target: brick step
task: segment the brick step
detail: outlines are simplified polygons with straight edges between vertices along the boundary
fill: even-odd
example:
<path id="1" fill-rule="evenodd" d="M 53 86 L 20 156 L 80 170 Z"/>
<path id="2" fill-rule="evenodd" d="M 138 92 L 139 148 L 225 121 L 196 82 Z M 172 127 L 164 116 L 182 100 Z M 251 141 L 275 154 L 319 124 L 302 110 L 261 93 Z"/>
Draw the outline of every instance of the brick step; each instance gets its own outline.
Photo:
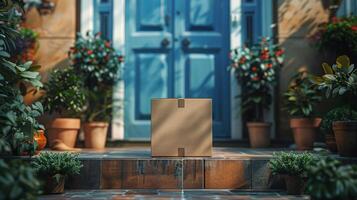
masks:
<path id="1" fill-rule="evenodd" d="M 88 150 L 84 149 L 80 154 L 80 158 L 84 166 L 81 171 L 80 175 L 71 176 L 66 183 L 67 189 L 182 189 L 233 189 L 255 191 L 266 191 L 285 190 L 285 185 L 281 177 L 272 176 L 268 163 L 274 151 L 290 150 L 273 148 L 260 149 L 221 147 L 214 147 L 212 157 L 205 157 L 161 158 L 152 158 L 150 154 L 150 149 L 146 147 L 136 147 L 134 148 L 110 148 L 100 151 Z M 357 163 L 357 158 L 343 158 L 336 156 L 339 159 L 346 163 Z"/>
<path id="2" fill-rule="evenodd" d="M 81 152 L 80 157 L 84 166 L 81 171 L 80 175 L 70 177 L 66 183 L 66 187 L 70 189 L 182 189 L 240 189 L 254 191 L 264 191 L 284 189 L 284 185 L 281 179 L 272 176 L 269 168 L 267 164 L 273 151 L 280 149 L 255 150 L 244 148 L 214 148 L 213 156 L 205 158 L 201 157 L 187 158 L 151 158 L 149 148 L 139 148 L 117 149 L 107 149 L 103 152 L 91 151 L 87 151 Z"/>
<path id="3" fill-rule="evenodd" d="M 232 190 L 186 190 L 182 191 L 172 190 L 66 190 L 65 194 L 49 195 L 44 195 L 40 196 L 39 200 L 48 200 L 57 199 L 70 200 L 74 199 L 78 200 L 105 199 L 121 200 L 126 199 L 126 200 L 137 199 L 175 199 L 179 200 L 184 199 L 188 199 L 192 200 L 199 199 L 238 199 L 251 200 L 266 199 L 297 200 L 306 200 L 310 199 L 309 196 L 299 196 L 287 195 L 283 193 L 273 192 L 252 192 Z"/>

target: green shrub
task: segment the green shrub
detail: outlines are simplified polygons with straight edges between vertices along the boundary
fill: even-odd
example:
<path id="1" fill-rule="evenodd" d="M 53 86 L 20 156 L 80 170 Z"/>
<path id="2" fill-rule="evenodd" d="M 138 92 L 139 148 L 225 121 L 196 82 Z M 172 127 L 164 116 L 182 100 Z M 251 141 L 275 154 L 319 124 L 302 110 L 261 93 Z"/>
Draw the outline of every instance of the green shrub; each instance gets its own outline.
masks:
<path id="1" fill-rule="evenodd" d="M 121 80 L 121 64 L 124 60 L 123 56 L 119 55 L 113 47 L 112 43 L 102 38 L 100 33 L 93 35 L 87 32 L 86 36 L 78 35 L 74 46 L 70 48 L 69 54 L 72 64 L 78 75 L 80 75 L 84 81 L 86 92 L 86 111 L 84 114 L 85 121 L 109 121 L 111 120 L 114 107 L 113 100 L 113 88 L 114 84 Z M 121 102 L 121 106 L 114 106 L 121 109 L 122 105 L 122 100 Z"/>
<path id="2" fill-rule="evenodd" d="M 74 153 L 64 152 L 65 153 L 49 152 L 42 152 L 39 156 L 35 158 L 32 164 L 37 173 L 41 177 L 52 177 L 61 175 L 64 176 L 76 174 L 79 174 L 80 170 L 82 166 L 81 162 L 78 157 L 79 155 Z"/>
<path id="3" fill-rule="evenodd" d="M 38 102 L 30 106 L 25 105 L 23 101 L 23 96 L 27 90 L 27 86 L 32 86 L 37 89 L 42 87 L 41 77 L 38 71 L 40 66 L 31 64 L 33 62 L 25 62 L 22 64 L 17 64 L 11 61 L 11 56 L 15 56 L 14 50 L 20 48 L 16 42 L 20 37 L 17 28 L 19 25 L 22 12 L 22 1 L 16 0 L 11 1 L 1 1 L 0 18 L 0 66 L 0 128 L 0 154 L 4 154 L 19 155 L 24 154 L 33 155 L 36 148 L 36 142 L 33 141 L 33 134 L 38 130 L 44 128 L 36 120 L 42 113 L 42 105 Z"/>
<path id="4" fill-rule="evenodd" d="M 302 71 L 293 76 L 291 83 L 288 89 L 284 94 L 285 100 L 285 108 L 291 116 L 304 117 L 311 117 L 313 113 L 315 105 L 322 99 L 316 90 L 316 86 L 310 81 L 310 76 L 306 71 Z"/>
<path id="5" fill-rule="evenodd" d="M 344 121 L 357 120 L 357 112 L 353 110 L 349 107 L 347 106 L 343 106 L 345 107 L 338 107 L 333 109 L 326 113 L 326 114 L 323 118 L 321 124 L 321 130 L 326 134 L 332 134 L 333 132 L 332 127 L 332 123 L 335 121 Z"/>
<path id="6" fill-rule="evenodd" d="M 68 67 L 61 69 L 56 69 L 51 72 L 50 77 L 48 81 L 45 85 L 46 95 L 43 101 L 45 111 L 47 111 L 50 113 L 57 113 L 64 117 L 75 117 L 79 116 L 84 109 L 85 101 L 85 93 L 83 87 L 83 83 L 80 76 L 78 76 L 72 67 Z"/>
<path id="7" fill-rule="evenodd" d="M 330 157 L 322 157 L 317 161 L 312 163 L 308 168 L 307 174 L 309 178 L 307 182 L 306 191 L 313 199 L 324 200 L 346 200 L 353 199 L 357 194 L 357 166 L 347 165 L 343 166 L 339 161 Z"/>
<path id="8" fill-rule="evenodd" d="M 316 158 L 313 154 L 309 153 L 284 152 L 273 153 L 273 157 L 269 162 L 269 166 L 273 174 L 288 175 L 304 177 L 306 175 L 307 167 L 316 160 Z"/>
<path id="9" fill-rule="evenodd" d="M 27 164 L 18 160 L 14 160 L 12 161 L 6 162 L 0 159 L 0 199 L 13 200 L 35 200 L 40 193 L 40 184 L 34 175 L 34 170 Z"/>

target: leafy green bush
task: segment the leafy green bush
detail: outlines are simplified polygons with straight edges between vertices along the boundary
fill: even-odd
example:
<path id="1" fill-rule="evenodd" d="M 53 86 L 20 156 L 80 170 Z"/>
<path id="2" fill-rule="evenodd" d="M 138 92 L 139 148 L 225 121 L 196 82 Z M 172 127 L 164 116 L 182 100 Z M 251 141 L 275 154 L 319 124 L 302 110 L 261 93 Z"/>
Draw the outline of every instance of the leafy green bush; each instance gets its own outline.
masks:
<path id="1" fill-rule="evenodd" d="M 335 51 L 338 53 L 348 53 L 351 55 L 356 55 L 357 51 L 357 16 L 352 16 L 347 18 L 338 18 L 334 17 L 331 22 L 320 25 L 318 32 L 314 36 L 314 42 L 316 46 L 319 50 L 324 50 Z"/>
<path id="2" fill-rule="evenodd" d="M 110 42 L 103 39 L 100 33 L 95 34 L 94 36 L 88 32 L 85 37 L 80 34 L 79 33 L 74 46 L 70 48 L 69 55 L 73 66 L 76 71 L 84 80 L 86 92 L 86 97 L 87 101 L 86 112 L 84 113 L 85 121 L 110 121 L 112 114 L 113 105 L 112 98 L 112 93 L 113 85 L 121 79 L 121 64 L 123 61 L 123 57 L 117 53 Z"/>
<path id="3" fill-rule="evenodd" d="M 323 132 L 327 134 L 332 134 L 333 132 L 332 127 L 332 123 L 335 121 L 346 121 L 357 120 L 357 112 L 353 110 L 349 107 L 347 106 L 343 106 L 345 107 L 338 107 L 333 109 L 326 113 L 322 119 L 321 126 L 322 127 L 320 127 Z"/>
<path id="4" fill-rule="evenodd" d="M 26 94 L 27 86 L 31 85 L 37 89 L 43 86 L 40 81 L 39 66 L 34 65 L 30 62 L 19 65 L 10 61 L 11 56 L 18 47 L 16 44 L 16 40 L 20 37 L 17 31 L 17 29 L 22 12 L 22 2 L 18 0 L 14 0 L 12 1 L 3 1 L 4 5 L 0 10 L 0 31 L 1 35 L 0 40 L 0 122 L 0 154 L 9 154 L 16 155 L 27 154 L 31 155 L 34 153 L 36 146 L 36 142 L 33 141 L 33 134 L 38 130 L 44 128 L 37 122 L 36 118 L 42 114 L 42 106 L 39 102 L 29 106 L 24 105 L 22 94 Z"/>
<path id="5" fill-rule="evenodd" d="M 345 97 L 344 101 L 344 105 L 348 104 L 352 106 L 355 102 L 355 99 L 357 95 L 357 71 L 352 63 L 350 65 L 350 59 L 346 55 L 342 56 L 339 56 L 336 61 L 336 64 L 332 65 L 332 68 L 328 63 L 323 63 L 322 66 L 325 73 L 322 77 L 315 76 L 314 82 L 317 84 L 319 89 L 325 91 L 326 98 L 333 98 L 337 96 L 341 96 Z"/>
<path id="6" fill-rule="evenodd" d="M 313 113 L 315 104 L 319 102 L 321 98 L 316 90 L 316 86 L 310 81 L 310 76 L 306 71 L 302 71 L 293 76 L 291 83 L 288 89 L 284 94 L 285 100 L 286 98 L 285 108 L 291 116 L 304 117 L 311 117 Z"/>
<path id="7" fill-rule="evenodd" d="M 80 170 L 82 166 L 81 162 L 78 157 L 79 155 L 74 153 L 64 152 L 65 153 L 49 152 L 41 152 L 39 156 L 35 158 L 32 164 L 35 170 L 40 176 L 41 177 L 52 177 L 60 175 L 66 176 L 68 175 L 79 174 Z"/>
<path id="8" fill-rule="evenodd" d="M 288 175 L 304 177 L 306 175 L 307 167 L 316 160 L 316 158 L 313 154 L 309 153 L 284 152 L 273 153 L 273 157 L 269 162 L 269 166 L 273 174 Z"/>
<path id="9" fill-rule="evenodd" d="M 56 69 L 50 73 L 50 77 L 48 81 L 45 85 L 46 94 L 43 100 L 45 111 L 48 111 L 50 113 L 57 113 L 64 117 L 75 117 L 79 116 L 84 109 L 85 101 L 85 93 L 83 87 L 83 83 L 80 76 L 78 76 L 72 67 L 66 67 L 68 68 Z"/>
<path id="10" fill-rule="evenodd" d="M 34 170 L 27 164 L 18 160 L 14 160 L 12 161 L 6 162 L 0 159 L 0 199 L 13 200 L 20 200 L 18 199 L 27 200 L 36 200 L 40 192 L 40 183 L 34 175 Z"/>
<path id="11" fill-rule="evenodd" d="M 241 112 L 246 113 L 253 112 L 255 115 L 253 121 L 264 121 L 264 109 L 270 109 L 270 105 L 272 100 L 272 87 L 276 84 L 278 73 L 282 65 L 284 58 L 284 50 L 278 46 L 274 45 L 266 38 L 262 38 L 261 41 L 250 48 L 245 46 L 240 48 L 231 50 L 230 58 L 231 62 L 230 69 L 234 70 L 235 76 L 243 91 L 239 96 L 242 100 L 241 107 Z"/>
<path id="12" fill-rule="evenodd" d="M 343 166 L 339 161 L 330 157 L 322 157 L 317 161 L 310 164 L 312 165 L 308 167 L 308 172 L 307 174 L 309 178 L 307 182 L 306 191 L 313 199 L 324 200 L 337 200 L 341 199 L 346 200 L 352 199 L 357 196 L 357 166 L 347 165 Z"/>

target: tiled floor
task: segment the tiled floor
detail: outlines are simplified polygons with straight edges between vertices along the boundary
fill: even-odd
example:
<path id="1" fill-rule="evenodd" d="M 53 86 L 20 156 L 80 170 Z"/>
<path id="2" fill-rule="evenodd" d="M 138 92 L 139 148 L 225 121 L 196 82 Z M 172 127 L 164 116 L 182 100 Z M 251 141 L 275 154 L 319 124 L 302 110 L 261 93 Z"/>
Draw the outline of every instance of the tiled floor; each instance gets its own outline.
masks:
<path id="1" fill-rule="evenodd" d="M 55 195 L 44 195 L 39 198 L 41 200 L 104 200 L 108 199 L 117 200 L 165 200 L 194 200 L 198 199 L 203 200 L 222 200 L 281 200 L 300 200 L 311 199 L 307 196 L 293 196 L 285 195 L 274 192 L 246 192 L 242 191 L 222 190 L 186 190 L 182 192 L 178 190 L 81 190 L 70 190 L 63 194 Z"/>

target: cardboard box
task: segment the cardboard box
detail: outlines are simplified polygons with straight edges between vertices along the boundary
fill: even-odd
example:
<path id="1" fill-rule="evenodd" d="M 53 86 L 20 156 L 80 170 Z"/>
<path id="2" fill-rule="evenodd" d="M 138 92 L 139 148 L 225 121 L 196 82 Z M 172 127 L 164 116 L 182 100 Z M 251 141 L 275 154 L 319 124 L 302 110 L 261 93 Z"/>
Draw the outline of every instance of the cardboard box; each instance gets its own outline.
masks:
<path id="1" fill-rule="evenodd" d="M 176 156 L 212 156 L 212 100 L 200 98 L 194 99 L 175 99 L 152 99 L 151 106 L 151 150 L 152 156 L 163 156 L 167 157 Z"/>

